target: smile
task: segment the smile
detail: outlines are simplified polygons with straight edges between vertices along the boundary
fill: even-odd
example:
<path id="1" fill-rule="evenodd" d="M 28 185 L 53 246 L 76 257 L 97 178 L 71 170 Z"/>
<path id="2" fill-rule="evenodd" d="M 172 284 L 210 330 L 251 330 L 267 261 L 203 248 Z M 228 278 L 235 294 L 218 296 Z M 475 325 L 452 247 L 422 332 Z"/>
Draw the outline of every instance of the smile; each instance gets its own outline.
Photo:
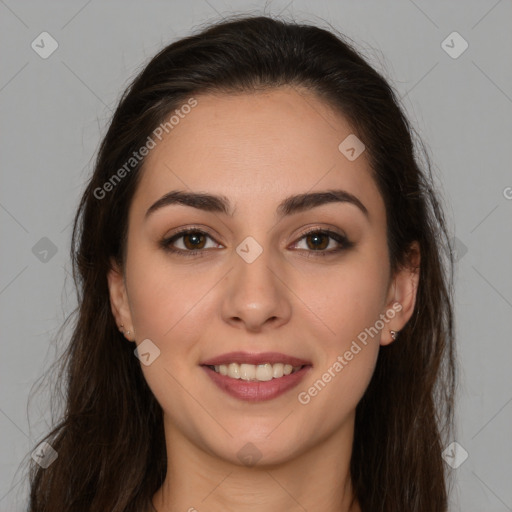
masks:
<path id="1" fill-rule="evenodd" d="M 252 352 L 239 351 L 227 353 L 202 361 L 200 365 L 214 384 L 221 390 L 232 397 L 249 402 L 259 402 L 277 398 L 298 385 L 312 368 L 312 363 L 308 360 L 281 353 L 273 352 L 256 353 Z"/>
<path id="2" fill-rule="evenodd" d="M 280 377 L 273 377 L 269 380 L 262 380 L 254 379 L 247 380 L 222 374 L 210 366 L 201 366 L 216 387 L 228 395 L 239 400 L 250 402 L 261 402 L 271 400 L 283 395 L 297 386 L 305 377 L 311 369 L 312 365 L 307 365 L 297 368 L 293 368 L 290 374 L 285 374 L 283 369 L 283 375 Z"/>
<path id="3" fill-rule="evenodd" d="M 208 366 L 221 375 L 226 376 L 232 379 L 239 379 L 247 381 L 256 381 L 265 382 L 274 379 L 278 379 L 296 372 L 300 370 L 303 366 L 298 366 L 294 367 L 289 364 L 277 363 L 273 364 L 267 363 L 257 365 L 251 364 L 247 364 L 229 363 L 231 364 L 213 365 Z"/>

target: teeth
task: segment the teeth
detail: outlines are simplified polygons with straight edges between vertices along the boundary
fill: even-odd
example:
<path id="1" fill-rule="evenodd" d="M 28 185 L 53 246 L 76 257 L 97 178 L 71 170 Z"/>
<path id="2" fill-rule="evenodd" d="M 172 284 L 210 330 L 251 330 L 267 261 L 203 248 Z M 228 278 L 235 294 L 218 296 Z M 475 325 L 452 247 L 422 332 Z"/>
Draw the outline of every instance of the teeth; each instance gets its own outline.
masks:
<path id="1" fill-rule="evenodd" d="M 296 372 L 303 367 L 301 366 L 293 367 L 289 364 L 278 363 L 274 364 L 267 363 L 258 365 L 231 363 L 228 365 L 216 365 L 213 367 L 216 372 L 231 378 L 249 381 L 269 381 L 275 378 L 279 378 Z"/>

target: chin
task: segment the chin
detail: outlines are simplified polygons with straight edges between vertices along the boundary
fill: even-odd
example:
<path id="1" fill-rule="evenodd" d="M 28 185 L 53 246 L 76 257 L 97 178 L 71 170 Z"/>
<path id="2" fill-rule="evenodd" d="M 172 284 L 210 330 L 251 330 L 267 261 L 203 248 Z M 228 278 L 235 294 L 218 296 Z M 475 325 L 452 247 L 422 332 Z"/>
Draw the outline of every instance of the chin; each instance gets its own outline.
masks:
<path id="1" fill-rule="evenodd" d="M 217 438 L 208 443 L 210 453 L 233 464 L 251 467 L 283 464 L 297 456 L 305 449 L 303 436 L 298 432 L 290 432 L 289 425 L 278 426 L 283 419 L 279 418 L 271 422 L 266 421 L 264 426 L 253 424 L 249 426 L 246 421 L 239 425 L 237 429 L 226 427 L 233 437 L 225 436 L 222 445 L 218 444 L 219 439 Z"/>

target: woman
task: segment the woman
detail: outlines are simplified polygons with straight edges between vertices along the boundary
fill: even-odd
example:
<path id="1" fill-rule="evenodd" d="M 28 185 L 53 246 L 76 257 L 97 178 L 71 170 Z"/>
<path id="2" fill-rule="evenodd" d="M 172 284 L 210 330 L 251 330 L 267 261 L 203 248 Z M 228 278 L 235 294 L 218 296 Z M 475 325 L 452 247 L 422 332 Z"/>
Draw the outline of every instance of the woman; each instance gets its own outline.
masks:
<path id="1" fill-rule="evenodd" d="M 235 17 L 169 45 L 151 60 L 123 95 L 101 146 L 94 171 L 78 208 L 73 234 L 72 253 L 79 298 L 77 322 L 62 368 L 67 370 L 67 406 L 63 419 L 45 439 L 44 449 L 59 455 L 49 464 L 32 464 L 30 511 L 172 512 L 183 510 L 292 511 L 446 511 L 448 485 L 441 454 L 452 424 L 454 361 L 451 291 L 451 261 L 443 263 L 447 232 L 428 169 L 422 171 L 415 155 L 411 129 L 389 85 L 347 42 L 324 29 L 260 17 Z"/>

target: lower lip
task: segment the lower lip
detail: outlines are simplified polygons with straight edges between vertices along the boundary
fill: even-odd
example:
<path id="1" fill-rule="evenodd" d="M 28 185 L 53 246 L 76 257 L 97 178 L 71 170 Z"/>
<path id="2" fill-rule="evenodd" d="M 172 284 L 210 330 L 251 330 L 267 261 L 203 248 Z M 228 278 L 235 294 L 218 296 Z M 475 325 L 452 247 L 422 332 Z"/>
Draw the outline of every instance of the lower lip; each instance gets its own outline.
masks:
<path id="1" fill-rule="evenodd" d="M 297 386 L 311 368 L 311 365 L 306 365 L 296 372 L 285 376 L 267 381 L 248 381 L 240 379 L 235 379 L 216 372 L 207 366 L 202 366 L 206 373 L 221 390 L 234 397 L 245 401 L 256 402 L 264 401 L 273 399 L 281 395 Z"/>

